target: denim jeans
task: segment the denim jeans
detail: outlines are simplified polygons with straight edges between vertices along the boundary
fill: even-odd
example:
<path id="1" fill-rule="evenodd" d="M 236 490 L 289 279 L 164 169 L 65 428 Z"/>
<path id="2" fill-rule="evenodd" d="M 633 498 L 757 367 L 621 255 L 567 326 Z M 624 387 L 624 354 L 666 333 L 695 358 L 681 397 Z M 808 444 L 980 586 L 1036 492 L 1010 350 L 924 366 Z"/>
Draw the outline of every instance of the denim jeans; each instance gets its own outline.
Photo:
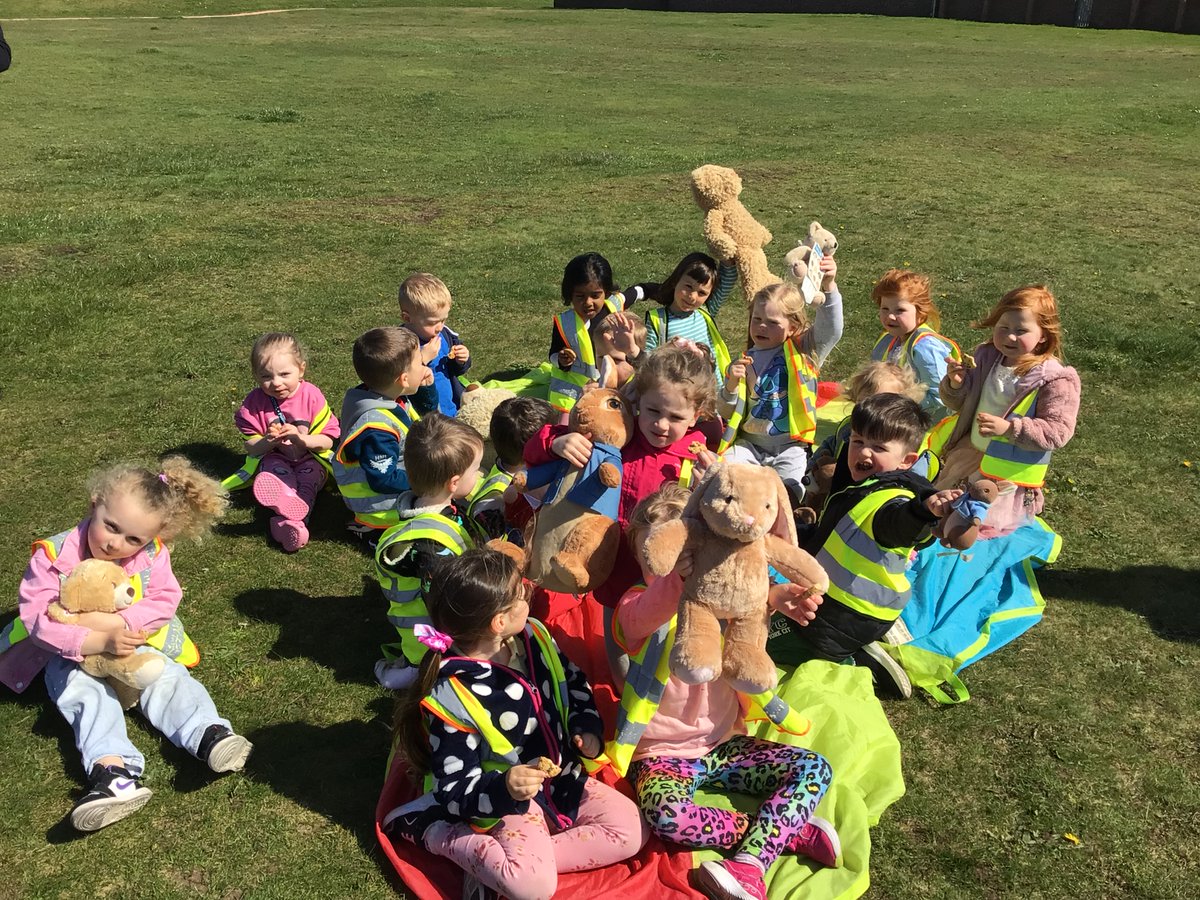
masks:
<path id="1" fill-rule="evenodd" d="M 81 755 L 85 773 L 89 773 L 97 760 L 106 756 L 120 756 L 131 774 L 140 775 L 145 769 L 145 758 L 129 740 L 123 711 L 114 691 L 105 681 L 87 674 L 74 662 L 55 656 L 45 667 L 45 681 L 49 695 L 71 726 Z M 212 724 L 230 725 L 229 721 L 220 717 L 206 689 L 179 663 L 166 658 L 166 665 L 160 678 L 142 692 L 139 706 L 145 718 L 175 745 L 195 756 L 204 732 Z M 142 647 L 136 652 L 159 653 L 152 648 Z"/>

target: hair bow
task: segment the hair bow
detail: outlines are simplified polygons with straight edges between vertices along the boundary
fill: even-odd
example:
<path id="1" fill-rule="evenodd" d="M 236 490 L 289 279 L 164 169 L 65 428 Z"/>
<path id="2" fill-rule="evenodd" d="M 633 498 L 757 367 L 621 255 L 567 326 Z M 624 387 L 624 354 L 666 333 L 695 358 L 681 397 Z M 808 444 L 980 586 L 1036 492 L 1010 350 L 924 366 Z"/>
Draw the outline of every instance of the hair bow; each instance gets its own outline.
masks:
<path id="1" fill-rule="evenodd" d="M 697 342 L 688 338 L 678 337 L 673 339 L 674 343 L 681 348 L 701 357 L 705 356 L 705 349 Z"/>
<path id="2" fill-rule="evenodd" d="M 160 472 L 157 476 L 159 481 L 165 484 L 169 484 L 169 479 L 166 473 Z"/>
<path id="3" fill-rule="evenodd" d="M 453 644 L 453 638 L 439 631 L 430 625 L 419 623 L 412 628 L 414 635 L 420 643 L 440 653 L 444 653 Z"/>

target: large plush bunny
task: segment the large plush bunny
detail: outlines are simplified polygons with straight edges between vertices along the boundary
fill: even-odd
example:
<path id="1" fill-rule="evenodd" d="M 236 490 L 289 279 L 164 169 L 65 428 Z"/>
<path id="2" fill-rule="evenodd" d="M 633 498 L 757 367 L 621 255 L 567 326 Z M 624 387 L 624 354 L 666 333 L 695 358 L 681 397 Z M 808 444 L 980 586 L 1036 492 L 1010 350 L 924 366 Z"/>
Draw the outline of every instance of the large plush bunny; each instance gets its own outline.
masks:
<path id="1" fill-rule="evenodd" d="M 754 694 L 776 686 L 776 667 L 765 649 L 768 633 L 768 564 L 793 583 L 823 594 L 829 585 L 824 569 L 798 546 L 787 491 L 774 469 L 746 463 L 715 463 L 690 497 L 682 518 L 651 528 L 642 550 L 650 570 L 659 575 L 671 573 L 684 549 L 691 551 L 692 571 L 684 582 L 671 661 L 672 672 L 683 681 L 696 685 L 723 676 L 736 690 Z"/>

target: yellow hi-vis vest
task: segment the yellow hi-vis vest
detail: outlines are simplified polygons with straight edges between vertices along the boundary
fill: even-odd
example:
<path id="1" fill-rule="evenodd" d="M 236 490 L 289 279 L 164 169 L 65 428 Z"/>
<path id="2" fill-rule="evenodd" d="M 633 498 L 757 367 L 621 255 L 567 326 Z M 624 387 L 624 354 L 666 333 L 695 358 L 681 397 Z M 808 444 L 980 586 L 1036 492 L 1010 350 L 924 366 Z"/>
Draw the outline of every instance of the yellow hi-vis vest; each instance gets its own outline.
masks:
<path id="1" fill-rule="evenodd" d="M 817 562 L 825 569 L 830 581 L 826 596 L 864 615 L 883 621 L 895 621 L 911 597 L 911 586 L 907 576 L 907 568 L 912 548 L 884 548 L 875 541 L 873 530 L 873 517 L 884 504 L 898 498 L 912 498 L 916 496 L 911 489 L 891 487 L 874 490 L 857 503 L 841 520 L 829 535 L 816 557 Z M 859 488 L 871 485 L 873 480 L 862 482 Z"/>
<path id="2" fill-rule="evenodd" d="M 387 529 L 380 538 L 376 551 L 376 576 L 389 604 L 387 617 L 399 634 L 401 641 L 382 645 L 383 655 L 390 660 L 406 659 L 413 667 L 419 665 L 427 649 L 413 634 L 413 628 L 418 624 L 432 625 L 424 599 L 422 578 L 418 576 L 401 576 L 390 567 L 388 560 L 402 557 L 404 546 L 418 540 L 435 541 L 457 557 L 473 545 L 472 538 L 465 528 L 457 522 L 439 513 L 422 513 Z"/>
<path id="3" fill-rule="evenodd" d="M 234 491 L 244 488 L 251 483 L 261 463 L 261 457 L 247 456 L 239 470 L 224 479 L 221 483 L 222 488 L 228 491 Z M 331 417 L 330 407 L 326 403 L 315 417 L 309 428 L 309 434 L 320 434 L 328 424 Z M 332 450 L 309 451 L 331 476 L 333 455 Z M 263 437 L 263 435 L 255 435 L 247 437 Z"/>
<path id="4" fill-rule="evenodd" d="M 1009 435 L 994 436 L 989 440 L 979 467 L 980 474 L 993 480 L 1007 481 L 1026 488 L 1040 488 L 1045 482 L 1051 454 L 1049 450 L 1021 448 L 1012 441 Z M 1004 417 L 1010 421 L 1015 418 L 1035 415 L 1038 390 L 1035 389 L 1017 402 Z"/>
<path id="5" fill-rule="evenodd" d="M 730 353 L 713 319 L 706 309 L 702 307 L 696 310 L 701 316 L 705 323 L 708 335 L 709 345 L 713 352 L 716 363 L 719 380 L 724 377 L 731 362 Z M 647 327 L 657 335 L 660 347 L 666 344 L 669 336 L 669 311 L 667 307 L 657 307 L 648 311 L 646 318 Z"/>
<path id="6" fill-rule="evenodd" d="M 600 373 L 597 367 L 595 353 L 587 320 L 577 315 L 572 308 L 554 316 L 554 325 L 565 344 L 574 352 L 576 359 L 569 370 L 564 370 L 556 365 L 551 368 L 548 396 L 549 403 L 561 412 L 569 412 L 582 395 L 584 387 L 590 382 L 597 381 Z M 624 307 L 624 296 L 618 292 L 605 300 L 605 306 L 609 313 L 620 312 Z"/>
<path id="7" fill-rule="evenodd" d="M 955 341 L 939 333 L 926 324 L 921 324 L 905 339 L 895 363 L 902 368 L 913 369 L 912 354 L 917 343 L 925 338 L 936 337 L 949 345 L 951 357 L 957 361 L 962 359 L 961 349 Z M 887 361 L 896 346 L 898 340 L 885 332 L 880 336 L 871 353 L 872 361 Z"/>
<path id="8" fill-rule="evenodd" d="M 515 748 L 495 724 L 490 714 L 472 691 L 467 688 L 456 675 L 437 681 L 431 694 L 421 701 L 422 706 L 449 726 L 463 732 L 478 734 L 482 739 L 482 757 L 481 766 L 484 771 L 504 771 L 521 763 Z M 532 618 L 527 620 L 527 631 L 533 639 L 531 643 L 540 655 L 551 676 L 551 699 L 561 721 L 563 734 L 569 735 L 569 700 L 565 671 L 551 637 L 543 624 Z M 603 755 L 594 761 L 580 755 L 581 761 L 587 771 L 594 773 L 608 763 Z M 477 831 L 487 831 L 498 822 L 498 818 L 471 819 L 470 826 Z M 433 791 L 437 787 L 431 776 L 426 777 L 425 792 Z"/>
<path id="9" fill-rule="evenodd" d="M 512 480 L 513 476 L 502 468 L 498 462 L 493 465 L 486 478 L 482 480 L 468 500 L 467 513 L 468 520 L 474 520 L 481 513 L 491 509 L 503 507 L 503 497 Z"/>
<path id="10" fill-rule="evenodd" d="M 605 754 L 616 772 L 623 776 L 627 773 L 633 754 L 643 733 L 659 706 L 670 676 L 669 658 L 676 637 L 677 615 L 672 618 L 644 640 L 635 653 L 631 651 L 620 627 L 618 617 L 613 615 L 613 639 L 627 656 L 629 664 L 621 694 L 614 736 L 607 744 Z M 748 720 L 768 719 L 782 732 L 797 735 L 806 735 L 812 723 L 797 713 L 773 690 L 756 694 L 740 694 L 750 701 L 750 712 L 744 717 Z M 638 585 L 633 590 L 645 591 L 645 585 Z"/>
<path id="11" fill-rule="evenodd" d="M 175 616 L 147 638 L 147 644 L 162 652 L 166 656 L 190 668 L 198 664 L 200 658 L 198 648 L 187 635 L 179 618 Z M 149 585 L 153 561 L 163 548 L 162 542 L 156 537 L 145 549 L 151 563 L 130 578 L 134 591 L 133 603 L 141 602 Z M 34 542 L 31 548 L 35 554 L 40 548 L 52 562 L 56 559 L 73 529 L 48 538 Z M 0 635 L 0 654 L 28 635 L 28 631 L 19 617 L 8 624 Z M 62 576 L 60 580 L 65 581 L 67 576 Z"/>
<path id="12" fill-rule="evenodd" d="M 337 453 L 333 457 L 332 470 L 340 491 L 347 505 L 359 523 L 374 528 L 384 529 L 398 523 L 400 519 L 396 506 L 396 496 L 376 494 L 370 486 L 360 461 L 347 459 L 344 453 L 345 447 L 354 439 L 368 429 L 378 429 L 393 434 L 402 445 L 412 424 L 420 418 L 416 411 L 402 404 L 398 404 L 398 413 L 382 408 L 371 409 L 356 420 L 347 434 L 342 437 Z"/>
<path id="13" fill-rule="evenodd" d="M 783 343 L 788 379 L 788 396 L 787 400 L 789 433 L 794 441 L 811 444 L 816 432 L 816 395 L 818 371 L 805 355 L 790 340 Z M 723 455 L 736 439 L 740 428 L 749 408 L 749 380 L 744 378 L 739 386 L 738 398 L 719 445 L 718 456 Z"/>

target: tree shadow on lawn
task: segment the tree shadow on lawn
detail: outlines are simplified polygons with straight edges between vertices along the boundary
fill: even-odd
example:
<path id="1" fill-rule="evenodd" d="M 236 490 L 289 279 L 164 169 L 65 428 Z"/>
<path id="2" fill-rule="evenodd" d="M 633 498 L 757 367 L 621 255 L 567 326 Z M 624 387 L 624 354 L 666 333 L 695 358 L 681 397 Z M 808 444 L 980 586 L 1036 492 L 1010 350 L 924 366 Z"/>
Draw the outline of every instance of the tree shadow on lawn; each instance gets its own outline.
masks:
<path id="1" fill-rule="evenodd" d="M 374 579 L 363 575 L 361 593 L 351 596 L 312 597 L 291 588 L 258 588 L 244 592 L 234 599 L 234 607 L 244 615 L 259 621 L 276 622 L 279 626 L 279 636 L 268 653 L 273 658 L 288 659 L 307 658 L 333 671 L 338 681 L 345 683 L 375 684 L 373 665 L 380 655 L 380 644 L 393 638 L 394 630 L 385 617 L 387 602 Z"/>
<path id="2" fill-rule="evenodd" d="M 370 705 L 380 714 L 371 721 L 353 720 L 322 726 L 300 721 L 286 722 L 266 726 L 248 735 L 256 747 L 247 764 L 247 772 L 258 781 L 265 782 L 275 791 L 351 832 L 366 855 L 372 858 L 401 897 L 406 889 L 378 846 L 374 826 L 376 805 L 382 785 L 390 744 L 391 700 L 380 698 Z"/>
<path id="3" fill-rule="evenodd" d="M 1120 607 L 1141 615 L 1158 637 L 1176 641 L 1200 643 L 1200 606 L 1195 601 L 1196 586 L 1200 581 L 1200 571 L 1160 566 L 1134 566 L 1114 571 L 1094 568 L 1062 569 L 1051 567 L 1037 573 L 1038 581 L 1044 594 L 1054 598 Z"/>

